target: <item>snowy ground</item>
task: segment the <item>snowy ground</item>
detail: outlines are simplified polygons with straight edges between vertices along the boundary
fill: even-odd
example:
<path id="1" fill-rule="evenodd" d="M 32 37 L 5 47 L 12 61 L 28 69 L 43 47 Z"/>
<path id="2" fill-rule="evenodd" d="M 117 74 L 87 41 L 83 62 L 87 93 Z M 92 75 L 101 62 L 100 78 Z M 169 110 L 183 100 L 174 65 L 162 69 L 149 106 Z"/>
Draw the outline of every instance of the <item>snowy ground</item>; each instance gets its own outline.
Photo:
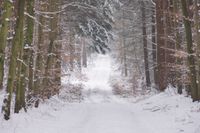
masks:
<path id="1" fill-rule="evenodd" d="M 86 97 L 84 101 L 80 103 L 66 103 L 57 96 L 56 96 L 42 104 L 39 109 L 31 109 L 26 113 L 22 112 L 16 115 L 12 115 L 11 121 L 4 121 L 0 117 L 0 133 L 200 133 L 200 103 L 192 103 L 191 99 L 177 95 L 170 89 L 163 93 L 135 102 L 130 102 L 129 100 L 120 98 L 113 95 L 108 83 L 109 75 L 112 67 L 109 56 L 97 56 L 97 59 L 94 63 L 94 67 L 90 71 L 88 75 L 88 81 L 83 84 L 88 88 L 84 90 L 84 94 Z M 99 80 L 103 84 L 98 83 Z M 101 79 L 103 77 L 106 79 Z M 104 64 L 100 63 L 104 62 Z"/>

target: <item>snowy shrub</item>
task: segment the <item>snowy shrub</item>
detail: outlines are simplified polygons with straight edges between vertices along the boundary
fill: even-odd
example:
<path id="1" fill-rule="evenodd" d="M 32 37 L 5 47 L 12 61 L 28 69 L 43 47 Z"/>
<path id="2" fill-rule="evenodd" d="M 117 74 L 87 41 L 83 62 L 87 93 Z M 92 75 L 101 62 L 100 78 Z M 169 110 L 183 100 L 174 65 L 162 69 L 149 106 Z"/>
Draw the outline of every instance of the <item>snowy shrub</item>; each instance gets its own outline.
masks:
<path id="1" fill-rule="evenodd" d="M 123 78 L 123 81 L 122 78 L 117 78 L 111 77 L 110 82 L 112 89 L 112 90 L 115 95 L 119 95 L 123 97 L 128 97 L 132 95 L 134 94 L 132 93 L 134 93 L 130 83 L 126 78 Z"/>
<path id="2" fill-rule="evenodd" d="M 82 91 L 83 87 L 82 84 L 67 84 L 69 85 L 65 85 L 61 91 L 59 95 L 59 99 L 60 98 L 65 101 L 68 102 L 80 102 L 83 98 Z"/>

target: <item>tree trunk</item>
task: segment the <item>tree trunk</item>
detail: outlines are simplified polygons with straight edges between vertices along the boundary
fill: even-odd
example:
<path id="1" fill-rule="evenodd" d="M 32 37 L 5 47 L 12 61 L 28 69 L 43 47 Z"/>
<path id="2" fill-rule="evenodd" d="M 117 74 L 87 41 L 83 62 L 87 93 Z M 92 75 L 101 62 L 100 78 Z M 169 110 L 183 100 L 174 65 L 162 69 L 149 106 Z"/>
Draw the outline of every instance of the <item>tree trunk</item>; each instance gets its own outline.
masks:
<path id="1" fill-rule="evenodd" d="M 26 21 L 27 25 L 26 36 L 26 41 L 25 39 L 27 46 L 28 44 L 28 49 L 24 49 L 26 50 L 25 53 L 26 64 L 30 65 L 28 66 L 30 67 L 25 69 L 28 69 L 28 86 L 29 90 L 33 91 L 33 71 L 34 73 L 33 68 L 34 57 L 33 53 L 34 55 L 33 46 L 33 36 L 34 26 L 34 22 L 33 18 L 32 18 L 28 16 Z M 28 0 L 27 3 L 27 13 L 32 16 L 34 16 L 34 4 L 35 6 L 34 0 Z"/>
<path id="2" fill-rule="evenodd" d="M 11 56 L 9 70 L 7 86 L 6 92 L 7 90 L 7 96 L 4 100 L 3 110 L 4 114 L 4 117 L 7 121 L 10 117 L 10 115 L 11 103 L 12 97 L 14 85 L 14 81 L 16 78 L 16 74 L 17 60 L 19 57 L 21 50 L 22 52 L 23 46 L 23 41 L 24 33 L 23 35 L 24 19 L 24 12 L 25 0 L 21 0 L 18 2 L 17 15 L 18 16 L 17 19 L 15 32 L 15 36 L 14 36 Z"/>
<path id="3" fill-rule="evenodd" d="M 152 19 L 151 17 L 152 21 L 152 27 L 151 31 L 152 37 L 151 36 L 152 42 L 152 51 L 153 63 L 153 67 L 154 79 L 154 83 L 158 80 L 156 76 L 157 76 L 156 73 L 157 60 L 156 53 L 157 55 L 156 40 L 156 28 L 155 24 L 156 26 L 155 14 L 156 16 L 155 12 L 155 8 L 153 5 L 152 10 Z"/>
<path id="4" fill-rule="evenodd" d="M 59 15 L 56 13 L 51 15 L 50 25 L 50 29 L 49 38 L 50 42 L 48 48 L 48 54 L 45 69 L 45 75 L 43 83 L 45 88 L 44 87 L 45 95 L 46 93 L 48 98 L 53 95 L 57 93 L 58 89 L 60 82 L 59 84 L 57 75 L 58 77 L 56 70 L 58 66 L 56 65 L 57 63 L 58 60 L 56 59 L 57 55 L 56 55 L 59 50 L 62 50 L 56 45 L 59 45 L 57 41 L 58 37 L 57 38 L 58 32 L 58 21 Z M 58 4 L 59 6 L 59 1 L 57 0 L 50 0 L 49 3 L 50 3 L 49 7 L 49 11 L 51 12 L 58 11 L 59 9 Z M 54 67 L 56 66 L 56 68 Z"/>
<path id="5" fill-rule="evenodd" d="M 145 8 L 145 4 L 142 0 L 141 2 L 141 6 L 142 16 L 142 30 L 143 42 L 144 58 L 145 69 L 146 83 L 147 87 L 150 87 L 151 85 L 150 77 L 149 68 L 148 52 L 147 43 L 147 41 L 146 37 L 147 39 L 146 26 L 146 15 Z"/>
<path id="6" fill-rule="evenodd" d="M 192 98 L 195 102 L 196 101 L 198 100 L 198 96 L 197 93 L 198 95 L 197 89 L 198 91 L 198 86 L 196 80 L 197 80 L 196 76 L 195 61 L 194 56 L 193 43 L 192 36 L 191 23 L 189 19 L 189 14 L 188 12 L 186 0 L 181 0 L 182 9 L 184 25 L 185 29 L 186 37 L 187 46 L 188 58 L 188 63 L 190 72 L 189 73 L 189 77 L 190 77 Z"/>
<path id="7" fill-rule="evenodd" d="M 199 11 L 198 7 L 199 9 L 198 3 L 199 5 L 198 0 L 194 0 L 195 8 L 195 22 L 196 36 L 197 50 L 197 55 L 198 59 L 197 57 L 198 71 L 197 75 L 198 81 L 198 100 L 200 100 L 200 22 L 199 15 Z"/>
<path id="8" fill-rule="evenodd" d="M 178 9 L 179 11 L 179 1 L 175 0 L 173 0 L 173 9 L 174 25 L 174 29 L 175 45 L 175 49 L 177 52 L 181 50 L 182 50 L 181 45 L 181 41 L 179 27 L 179 18 L 177 18 L 177 14 L 179 13 Z M 178 93 L 181 94 L 182 94 L 183 84 L 181 77 L 182 73 L 181 75 L 181 71 L 180 67 L 177 68 L 179 69 L 176 69 L 176 85 L 178 89 Z M 182 62 L 182 57 L 176 57 L 176 65 L 179 66 L 181 66 L 183 61 Z"/>
<path id="9" fill-rule="evenodd" d="M 3 8 L 2 6 L 3 10 L 2 19 L 0 30 L 0 88 L 1 90 L 3 86 L 4 70 L 4 66 L 5 52 L 4 54 L 7 41 L 7 38 L 9 26 L 10 19 L 12 12 L 12 5 L 10 1 L 9 0 L 5 0 L 3 3 Z"/>
<path id="10" fill-rule="evenodd" d="M 72 27 L 71 29 L 70 27 L 70 29 L 69 33 L 70 31 L 69 36 L 69 51 L 70 61 L 69 59 L 70 71 L 73 72 L 74 71 L 74 67 L 75 53 L 75 34 Z"/>
<path id="11" fill-rule="evenodd" d="M 126 43 L 125 32 L 125 28 L 124 30 L 125 26 L 125 18 L 124 9 L 122 9 L 123 14 L 122 18 L 123 16 L 122 25 L 123 31 L 122 35 L 123 33 L 122 37 L 123 41 L 122 42 L 123 56 L 122 54 L 123 58 L 123 73 L 126 78 L 128 76 L 127 63 L 127 58 L 126 51 L 127 53 L 126 47 Z"/>
<path id="12" fill-rule="evenodd" d="M 38 107 L 39 105 L 39 98 L 43 98 L 42 97 L 41 91 L 42 92 L 44 88 L 43 80 L 44 78 L 46 58 L 48 46 L 47 45 L 47 35 L 48 37 L 47 30 L 47 18 L 43 17 L 45 16 L 41 14 L 39 15 L 38 16 L 38 21 L 41 23 L 38 26 L 38 30 L 35 32 L 38 32 L 37 48 L 36 55 L 35 64 L 34 81 L 34 91 L 35 103 L 35 107 Z M 44 3 L 44 0 L 43 2 L 39 2 L 38 5 L 39 10 L 44 11 L 42 12 L 46 12 L 48 11 L 47 8 L 48 7 L 47 3 Z"/>
<path id="13" fill-rule="evenodd" d="M 18 73 L 17 87 L 17 91 L 15 107 L 15 113 L 18 113 L 23 107 L 26 111 L 25 104 L 25 93 L 26 87 L 31 87 L 28 89 L 32 90 L 32 84 L 29 83 L 33 82 L 32 72 L 33 56 L 32 42 L 33 40 L 33 30 L 34 24 L 33 19 L 28 16 L 26 20 L 27 26 L 26 34 L 25 38 L 24 49 L 21 53 L 23 53 L 23 55 L 21 55 L 21 60 L 23 60 L 23 63 L 21 62 L 20 61 Z M 28 0 L 26 4 L 27 8 L 27 12 L 29 15 L 34 16 L 33 6 L 34 2 L 33 0 Z M 29 68 L 32 69 L 29 71 L 28 67 Z M 29 72 L 31 71 L 31 73 Z M 30 73 L 30 77 L 29 75 Z M 28 81 L 27 80 L 28 78 Z"/>
<path id="14" fill-rule="evenodd" d="M 157 0 L 155 1 L 156 5 L 156 18 L 157 40 L 157 62 L 156 73 L 156 77 L 157 77 L 155 82 L 157 86 L 160 91 L 164 91 L 167 86 L 166 79 L 166 70 L 165 66 L 166 64 L 165 59 L 166 55 L 165 48 L 165 44 L 164 33 L 165 35 L 164 26 L 164 5 L 163 0 Z"/>
<path id="15" fill-rule="evenodd" d="M 174 58 L 175 50 L 175 44 L 173 38 L 172 40 L 173 34 L 173 30 L 172 15 L 171 15 L 173 11 L 172 3 L 171 0 L 165 0 L 164 3 L 164 16 L 165 24 L 164 22 L 165 28 L 164 27 L 165 33 L 165 49 L 166 47 L 165 54 L 165 59 L 166 65 L 165 63 L 166 67 L 165 65 L 166 73 L 165 78 L 167 86 L 169 84 L 170 84 L 174 86 L 175 86 L 175 81 L 176 77 L 175 77 L 176 75 L 173 67 L 175 64 L 175 56 Z"/>

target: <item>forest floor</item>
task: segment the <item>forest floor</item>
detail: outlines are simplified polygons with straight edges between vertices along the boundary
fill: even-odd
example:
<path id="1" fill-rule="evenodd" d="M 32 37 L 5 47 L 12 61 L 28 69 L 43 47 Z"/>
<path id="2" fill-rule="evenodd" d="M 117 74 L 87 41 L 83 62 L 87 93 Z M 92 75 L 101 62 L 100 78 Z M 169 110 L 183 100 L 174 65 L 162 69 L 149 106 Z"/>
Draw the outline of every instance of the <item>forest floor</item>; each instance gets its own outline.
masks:
<path id="1" fill-rule="evenodd" d="M 29 109 L 27 113 L 23 112 L 23 111 L 18 114 L 14 114 L 9 121 L 4 121 L 1 116 L 0 121 L 0 133 L 200 133 L 200 103 L 193 103 L 191 99 L 181 95 L 177 95 L 172 88 L 167 89 L 165 92 L 146 97 L 134 98 L 131 99 L 127 98 L 123 98 L 113 95 L 112 90 L 109 84 L 109 77 L 112 70 L 111 69 L 112 64 L 109 56 L 105 56 L 101 55 L 96 58 L 92 68 L 86 70 L 88 80 L 83 83 L 85 87 L 83 91 L 84 97 L 82 101 L 73 103 L 66 102 L 58 96 L 56 96 L 42 103 L 39 108 Z"/>

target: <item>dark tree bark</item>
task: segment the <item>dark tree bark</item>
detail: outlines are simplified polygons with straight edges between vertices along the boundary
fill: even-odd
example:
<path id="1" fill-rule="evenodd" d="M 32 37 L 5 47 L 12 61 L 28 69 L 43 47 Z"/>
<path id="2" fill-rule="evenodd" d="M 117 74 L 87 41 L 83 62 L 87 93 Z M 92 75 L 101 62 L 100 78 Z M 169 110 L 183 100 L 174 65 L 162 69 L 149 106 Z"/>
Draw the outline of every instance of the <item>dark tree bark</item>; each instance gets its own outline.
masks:
<path id="1" fill-rule="evenodd" d="M 4 70 L 4 65 L 5 53 L 5 49 L 7 41 L 8 32 L 10 19 L 12 12 L 12 5 L 10 1 L 8 0 L 6 0 L 3 2 L 0 3 L 3 4 L 2 11 L 3 9 L 3 13 L 0 20 L 1 23 L 0 24 L 1 25 L 0 30 L 0 88 L 1 90 L 3 86 Z M 1 10 L 1 6 L 0 8 Z"/>
<path id="2" fill-rule="evenodd" d="M 181 45 L 181 41 L 179 27 L 179 17 L 178 19 L 177 15 L 179 12 L 180 2 L 176 0 L 173 0 L 173 16 L 174 20 L 173 18 L 174 23 L 173 21 L 174 28 L 174 32 L 175 48 L 176 46 L 175 50 L 178 51 L 182 50 Z M 179 67 L 178 68 L 177 70 L 176 68 L 176 85 L 178 89 L 178 93 L 181 94 L 182 94 L 182 89 L 183 85 L 182 85 L 183 83 L 181 77 L 182 73 L 181 75 L 181 71 Z M 182 64 L 183 60 L 182 57 L 176 57 L 176 65 L 179 66 L 184 65 Z"/>
<path id="3" fill-rule="evenodd" d="M 34 73 L 33 69 L 34 55 L 33 55 L 34 53 L 33 46 L 34 48 L 33 43 L 33 36 L 34 26 L 34 22 L 33 18 L 29 17 L 32 16 L 34 17 L 34 0 L 28 0 L 27 3 L 27 13 L 31 16 L 27 16 L 26 22 L 27 24 L 26 37 L 25 44 L 29 45 L 28 46 L 28 49 L 24 49 L 26 50 L 24 55 L 26 56 L 24 57 L 26 61 L 26 62 L 29 66 L 29 67 L 25 69 L 28 69 L 28 76 L 27 74 L 28 82 L 28 87 L 30 91 L 33 91 L 33 71 Z"/>
<path id="4" fill-rule="evenodd" d="M 59 69 L 57 61 L 58 61 L 61 59 L 57 56 L 61 55 L 59 53 L 60 50 L 61 52 L 61 47 L 57 46 L 60 45 L 57 40 L 58 40 L 58 31 L 59 27 L 58 26 L 59 14 L 56 13 L 49 16 L 51 16 L 51 19 L 49 20 L 50 24 L 49 23 L 50 27 L 49 38 L 48 38 L 50 43 L 48 45 L 47 57 L 45 65 L 45 73 L 43 82 L 44 86 L 44 90 L 45 97 L 49 98 L 53 95 L 57 94 L 59 92 L 60 82 L 58 81 L 60 74 L 56 74 L 61 72 L 57 71 L 61 69 L 61 65 Z M 59 11 L 59 1 L 57 0 L 50 0 L 49 3 L 48 11 L 52 12 L 57 11 Z"/>
<path id="5" fill-rule="evenodd" d="M 195 23 L 196 37 L 195 36 L 197 47 L 197 58 L 198 56 L 197 61 L 198 67 L 197 65 L 198 69 L 197 77 L 198 79 L 198 100 L 200 100 L 200 24 L 199 11 L 199 7 L 198 3 L 199 4 L 198 0 L 194 0 L 195 12 Z"/>
<path id="6" fill-rule="evenodd" d="M 174 26 L 173 28 L 172 15 L 173 9 L 172 4 L 173 4 L 171 0 L 165 0 L 164 3 L 164 16 L 165 24 L 164 22 L 165 28 L 164 27 L 165 31 L 165 46 L 166 50 L 164 51 L 166 52 L 165 54 L 166 58 L 165 56 L 166 62 L 165 60 L 166 64 L 166 73 L 165 77 L 166 79 L 167 85 L 170 84 L 174 86 L 175 86 L 175 81 L 176 77 L 175 77 L 176 75 L 173 67 L 175 64 L 175 56 L 174 58 L 175 50 L 175 44 L 173 38 L 172 40 L 173 34 L 173 30 Z"/>
<path id="7" fill-rule="evenodd" d="M 35 103 L 35 107 L 38 107 L 39 105 L 39 99 L 42 98 L 42 94 L 44 90 L 44 86 L 43 82 L 45 74 L 45 67 L 47 52 L 48 48 L 47 43 L 48 38 L 47 25 L 47 18 L 43 15 L 41 14 L 37 16 L 40 23 L 38 26 L 38 30 L 35 32 L 38 32 L 37 41 L 37 47 L 36 56 L 35 65 L 34 80 L 33 85 L 34 85 L 33 89 L 34 91 Z M 43 1 L 44 2 L 39 2 L 38 5 L 39 10 L 44 11 L 42 12 L 47 12 L 48 10 L 48 4 Z"/>
<path id="8" fill-rule="evenodd" d="M 152 20 L 151 32 L 152 36 L 151 35 L 152 43 L 152 49 L 153 63 L 153 67 L 154 79 L 154 83 L 158 80 L 157 77 L 156 73 L 157 59 L 156 55 L 157 53 L 156 37 L 156 20 L 155 16 L 156 16 L 155 12 L 155 8 L 156 7 L 152 6 L 152 16 L 151 20 Z"/>
<path id="9" fill-rule="evenodd" d="M 142 28 L 143 42 L 144 58 L 145 69 L 146 83 L 147 87 L 150 87 L 151 85 L 150 77 L 149 68 L 149 64 L 148 53 L 147 42 L 147 38 L 146 23 L 146 17 L 145 4 L 142 0 L 141 2 L 141 6 L 142 16 Z"/>
<path id="10" fill-rule="evenodd" d="M 193 42 L 192 36 L 191 23 L 189 19 L 189 12 L 188 12 L 186 0 L 181 0 L 182 9 L 184 25 L 185 29 L 186 37 L 187 46 L 188 58 L 187 58 L 190 72 L 189 73 L 191 88 L 192 98 L 195 102 L 196 101 L 198 100 L 198 96 L 197 93 L 198 95 L 197 89 L 198 91 L 198 86 L 196 80 L 197 80 L 196 76 L 195 61 L 194 57 Z"/>
<path id="11" fill-rule="evenodd" d="M 160 91 L 164 91 L 167 86 L 166 79 L 166 69 L 165 67 L 166 63 L 165 56 L 166 58 L 165 45 L 164 33 L 165 35 L 164 26 L 164 6 L 163 0 L 157 0 L 155 1 L 156 5 L 156 21 L 157 37 L 157 62 L 156 73 L 156 77 L 157 77 L 155 82 L 157 86 Z"/>

